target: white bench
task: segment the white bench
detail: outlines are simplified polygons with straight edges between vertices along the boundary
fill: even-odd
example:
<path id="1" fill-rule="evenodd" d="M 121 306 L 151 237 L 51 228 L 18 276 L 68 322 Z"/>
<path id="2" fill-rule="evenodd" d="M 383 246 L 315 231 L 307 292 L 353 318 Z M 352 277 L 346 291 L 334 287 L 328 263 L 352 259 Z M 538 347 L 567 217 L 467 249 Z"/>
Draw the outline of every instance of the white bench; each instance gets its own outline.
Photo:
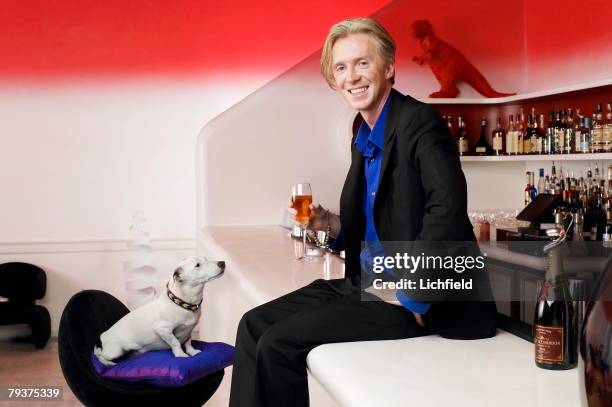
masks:
<path id="1" fill-rule="evenodd" d="M 322 345 L 310 352 L 307 359 L 310 373 L 330 394 L 340 406 L 362 407 L 379 406 L 430 407 L 451 406 L 481 407 L 512 407 L 551 406 L 580 407 L 578 369 L 566 371 L 548 371 L 537 368 L 533 361 L 533 344 L 504 331 L 499 331 L 495 338 L 472 341 L 455 341 L 433 336 L 390 341 L 360 342 Z"/>
<path id="2" fill-rule="evenodd" d="M 456 341 L 433 336 L 400 340 L 328 344 L 317 347 L 308 355 L 309 381 L 311 385 L 311 402 L 313 407 L 329 407 L 336 404 L 342 407 L 454 407 L 458 406 L 481 407 L 537 407 L 541 406 L 576 407 L 580 405 L 579 394 L 578 368 L 568 371 L 548 371 L 537 368 L 533 362 L 534 345 L 503 330 L 495 338 L 475 341 Z M 343 274 L 343 263 L 335 257 L 327 257 L 308 262 L 296 262 L 293 257 L 295 241 L 289 237 L 287 231 L 277 226 L 221 226 L 201 229 L 198 236 L 198 253 L 227 262 L 225 277 L 207 286 L 204 298 L 204 311 L 200 331 L 205 340 L 218 340 L 234 343 L 237 324 L 242 314 L 251 308 L 305 285 L 317 278 L 340 278 Z M 229 374 L 223 385 L 228 386 Z"/>

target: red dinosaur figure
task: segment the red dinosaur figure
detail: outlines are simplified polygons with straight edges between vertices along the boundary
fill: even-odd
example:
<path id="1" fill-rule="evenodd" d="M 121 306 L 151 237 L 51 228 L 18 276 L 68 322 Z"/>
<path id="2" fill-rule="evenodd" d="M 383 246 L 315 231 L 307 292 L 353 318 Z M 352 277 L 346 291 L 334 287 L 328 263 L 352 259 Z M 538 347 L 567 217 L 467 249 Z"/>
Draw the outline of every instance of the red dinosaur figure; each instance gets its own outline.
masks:
<path id="1" fill-rule="evenodd" d="M 456 98 L 460 92 L 456 85 L 457 82 L 462 81 L 467 83 L 485 97 L 502 97 L 515 95 L 515 93 L 501 93 L 494 90 L 485 78 L 464 56 L 459 50 L 435 36 L 432 26 L 428 20 L 417 20 L 412 25 L 412 36 L 419 41 L 424 52 L 422 56 L 415 56 L 412 60 L 421 65 L 427 62 L 441 86 L 440 90 L 429 95 L 432 98 Z"/>

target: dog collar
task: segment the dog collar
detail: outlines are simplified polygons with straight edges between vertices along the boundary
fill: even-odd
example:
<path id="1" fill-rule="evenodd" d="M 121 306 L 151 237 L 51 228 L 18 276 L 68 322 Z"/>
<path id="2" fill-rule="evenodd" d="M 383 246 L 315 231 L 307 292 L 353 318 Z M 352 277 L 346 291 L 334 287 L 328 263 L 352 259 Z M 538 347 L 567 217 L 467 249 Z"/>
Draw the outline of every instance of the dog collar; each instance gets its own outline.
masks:
<path id="1" fill-rule="evenodd" d="M 168 282 L 166 286 L 167 290 L 167 295 L 169 299 L 182 308 L 193 312 L 197 312 L 199 309 L 201 305 L 202 301 L 201 301 L 197 304 L 188 303 L 177 296 L 171 291 L 169 287 L 169 283 Z"/>

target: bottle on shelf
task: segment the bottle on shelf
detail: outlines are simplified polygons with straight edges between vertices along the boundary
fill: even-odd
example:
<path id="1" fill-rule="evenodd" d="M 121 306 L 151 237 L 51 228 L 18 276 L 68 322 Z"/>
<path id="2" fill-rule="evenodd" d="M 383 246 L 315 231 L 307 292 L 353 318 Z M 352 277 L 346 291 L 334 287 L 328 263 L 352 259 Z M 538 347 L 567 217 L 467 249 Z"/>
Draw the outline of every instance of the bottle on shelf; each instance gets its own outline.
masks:
<path id="1" fill-rule="evenodd" d="M 561 110 L 557 110 L 556 119 L 554 124 L 555 144 L 556 145 L 555 154 L 561 154 L 565 153 L 565 148 L 564 144 L 565 138 L 564 134 L 565 132 L 563 120 L 563 113 Z"/>
<path id="2" fill-rule="evenodd" d="M 598 153 L 603 151 L 603 128 L 601 119 L 602 107 L 599 103 L 596 110 L 593 114 L 593 119 L 591 125 L 591 152 Z"/>
<path id="3" fill-rule="evenodd" d="M 543 154 L 543 139 L 540 132 L 537 119 L 537 115 L 534 114 L 533 117 L 532 129 L 531 140 L 531 150 L 532 154 Z"/>
<path id="4" fill-rule="evenodd" d="M 528 119 L 525 123 L 525 125 L 523 129 L 523 154 L 528 155 L 528 154 L 532 154 L 531 141 L 531 134 L 533 125 L 532 123 L 531 114 L 528 114 Z"/>
<path id="5" fill-rule="evenodd" d="M 452 134 L 454 133 L 453 129 L 452 120 L 452 116 L 450 115 L 448 116 L 443 116 L 443 118 L 445 118 L 450 134 Z"/>
<path id="6" fill-rule="evenodd" d="M 535 308 L 533 329 L 535 350 L 535 362 L 538 367 L 553 370 L 564 370 L 574 368 L 577 364 L 577 355 L 576 332 L 573 301 L 569 289 L 569 282 L 564 274 L 563 265 L 563 259 L 565 255 L 564 239 L 561 238 L 545 247 L 549 260 L 547 267 L 545 279 L 541 284 Z"/>
<path id="7" fill-rule="evenodd" d="M 580 129 L 580 152 L 585 153 L 590 153 L 592 144 L 591 140 L 590 125 L 590 121 L 588 117 L 583 117 Z"/>
<path id="8" fill-rule="evenodd" d="M 554 111 L 549 112 L 549 120 L 547 124 L 546 131 L 546 137 L 544 145 L 545 154 L 556 154 L 557 150 L 557 146 L 555 137 L 554 116 Z"/>
<path id="9" fill-rule="evenodd" d="M 534 200 L 536 197 L 538 193 L 538 191 L 535 186 L 535 175 L 533 172 L 529 172 L 529 178 L 530 176 L 529 183 L 530 187 L 529 192 L 530 198 L 530 202 Z"/>
<path id="10" fill-rule="evenodd" d="M 530 203 L 532 202 L 532 189 L 531 182 L 532 176 L 531 178 L 532 173 L 528 171 L 527 173 L 526 171 L 526 186 L 524 190 L 524 205 L 526 206 Z"/>
<path id="11" fill-rule="evenodd" d="M 570 154 L 574 153 L 575 151 L 574 117 L 573 109 L 567 109 L 567 114 L 564 118 L 564 139 L 565 153 Z"/>
<path id="12" fill-rule="evenodd" d="M 516 120 L 519 124 L 515 123 L 515 136 L 514 141 L 515 139 L 516 155 L 520 155 L 524 154 L 524 139 L 526 134 L 525 127 L 525 119 L 524 110 L 521 106 L 520 111 L 520 117 L 518 114 Z"/>
<path id="13" fill-rule="evenodd" d="M 603 203 L 603 198 L 601 194 L 597 194 L 594 199 L 592 215 L 593 217 L 593 222 L 591 230 L 592 238 L 593 240 L 602 241 L 603 239 L 603 235 L 606 231 L 607 219 L 606 212 Z"/>
<path id="14" fill-rule="evenodd" d="M 496 127 L 492 133 L 492 137 L 493 151 L 495 156 L 504 155 L 505 149 L 504 150 L 505 135 L 505 131 L 503 130 L 500 117 L 498 117 L 496 123 Z"/>
<path id="15" fill-rule="evenodd" d="M 457 136 L 458 150 L 460 156 L 464 156 L 469 154 L 469 139 L 465 125 L 465 122 L 463 116 L 459 116 L 458 119 Z"/>
<path id="16" fill-rule="evenodd" d="M 574 121 L 574 149 L 575 153 L 582 153 L 581 142 L 582 116 L 580 112 L 580 109 L 576 109 L 576 118 Z"/>
<path id="17" fill-rule="evenodd" d="M 544 168 L 540 168 L 539 171 L 539 177 L 537 190 L 538 194 L 543 193 L 548 193 L 546 183 L 547 183 L 546 178 L 544 174 Z"/>
<path id="18" fill-rule="evenodd" d="M 608 200 L 612 199 L 612 165 L 610 165 L 608 166 L 607 175 L 607 180 L 606 195 L 608 196 Z"/>
<path id="19" fill-rule="evenodd" d="M 604 152 L 612 152 L 612 102 L 607 104 L 607 110 L 605 123 L 603 125 L 603 133 L 602 137 L 603 141 L 603 148 Z"/>
<path id="20" fill-rule="evenodd" d="M 491 155 L 492 149 L 486 138 L 486 130 L 487 122 L 485 117 L 482 117 L 481 121 L 481 125 L 480 136 L 475 146 L 475 155 L 482 156 Z"/>
<path id="21" fill-rule="evenodd" d="M 533 127 L 533 120 L 531 119 L 532 115 L 530 113 L 528 116 L 529 119 L 523 123 L 523 154 L 533 154 L 534 152 L 532 148 L 532 141 L 531 134 Z"/>
<path id="22" fill-rule="evenodd" d="M 509 115 L 508 126 L 506 133 L 506 145 L 505 143 L 506 151 L 506 155 L 512 155 L 516 154 L 516 144 L 515 146 L 516 138 L 516 131 L 514 119 L 513 114 Z"/>

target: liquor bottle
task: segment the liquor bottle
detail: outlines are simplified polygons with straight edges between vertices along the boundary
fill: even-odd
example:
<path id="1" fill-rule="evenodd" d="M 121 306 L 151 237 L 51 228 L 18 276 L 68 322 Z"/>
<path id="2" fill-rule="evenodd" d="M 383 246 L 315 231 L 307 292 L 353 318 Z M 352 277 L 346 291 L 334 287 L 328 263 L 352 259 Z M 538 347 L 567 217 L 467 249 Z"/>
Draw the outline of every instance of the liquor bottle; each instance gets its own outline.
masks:
<path id="1" fill-rule="evenodd" d="M 537 190 L 539 194 L 542 193 L 548 193 L 546 185 L 547 182 L 544 173 L 544 168 L 540 168 L 539 171 L 539 177 Z"/>
<path id="2" fill-rule="evenodd" d="M 564 139 L 565 153 L 570 154 L 575 152 L 574 128 L 574 124 L 573 109 L 567 109 L 567 116 L 564 116 Z"/>
<path id="3" fill-rule="evenodd" d="M 601 194 L 597 194 L 597 195 L 593 212 L 593 216 L 595 231 L 595 240 L 599 241 L 603 241 L 603 234 L 605 233 L 607 224 L 607 215 L 604 206 L 603 202 L 603 198 Z"/>
<path id="4" fill-rule="evenodd" d="M 608 166 L 607 177 L 607 185 L 606 194 L 608 198 L 609 202 L 612 198 L 612 165 L 610 165 Z"/>
<path id="5" fill-rule="evenodd" d="M 577 360 L 576 330 L 574 320 L 574 307 L 569 288 L 569 282 L 563 272 L 563 260 L 566 249 L 563 237 L 545 246 L 544 250 L 549 258 L 545 280 L 541 285 L 536 303 L 533 328 L 535 349 L 535 362 L 538 367 L 553 370 L 561 370 L 570 369 L 576 366 Z"/>
<path id="6" fill-rule="evenodd" d="M 538 193 L 538 191 L 535 186 L 535 182 L 534 175 L 536 175 L 532 172 L 529 172 L 529 178 L 530 176 L 529 183 L 530 186 L 529 193 L 531 201 L 530 202 L 534 200 L 536 197 Z"/>
<path id="7" fill-rule="evenodd" d="M 526 140 L 524 140 L 524 154 L 535 154 L 537 153 L 537 118 L 534 106 L 532 107 L 531 112 L 528 116 L 528 119 L 525 131 L 526 133 Z M 534 128 L 536 131 L 534 132 Z"/>
<path id="8" fill-rule="evenodd" d="M 459 155 L 462 156 L 469 154 L 469 138 L 467 133 L 463 116 L 459 116 L 458 120 L 457 135 L 457 139 Z"/>
<path id="9" fill-rule="evenodd" d="M 603 139 L 604 149 L 603 147 L 604 152 L 612 152 L 612 102 L 607 104 L 607 108 L 606 119 L 605 123 L 603 125 Z"/>
<path id="10" fill-rule="evenodd" d="M 515 130 L 514 116 L 509 114 L 508 127 L 506 133 L 506 145 L 505 143 L 506 151 L 506 155 L 512 155 L 516 154 L 515 138 L 515 134 L 516 128 Z"/>
<path id="11" fill-rule="evenodd" d="M 486 130 L 487 122 L 485 117 L 482 117 L 481 122 L 481 127 L 480 136 L 475 146 L 475 155 L 482 156 L 491 155 L 492 149 L 486 138 Z"/>
<path id="12" fill-rule="evenodd" d="M 556 154 L 557 146 L 555 138 L 554 117 L 554 111 L 549 112 L 549 120 L 547 124 L 546 131 L 546 137 L 544 145 L 544 149 L 546 154 Z"/>
<path id="13" fill-rule="evenodd" d="M 531 148 L 531 133 L 533 125 L 532 122 L 531 116 L 529 113 L 527 122 L 524 124 L 523 131 L 523 154 L 527 155 L 532 153 Z"/>
<path id="14" fill-rule="evenodd" d="M 520 111 L 520 121 L 517 114 L 517 120 L 518 124 L 515 123 L 516 132 L 515 133 L 515 140 L 516 154 L 521 156 L 524 152 L 524 139 L 526 134 L 525 129 L 525 121 L 524 110 L 521 106 Z"/>
<path id="15" fill-rule="evenodd" d="M 454 134 L 453 133 L 452 116 L 451 115 L 447 116 L 443 116 L 446 120 L 448 129 L 450 134 Z"/>
<path id="16" fill-rule="evenodd" d="M 543 139 L 541 135 L 537 120 L 537 115 L 533 115 L 533 126 L 531 138 L 531 150 L 533 154 L 543 154 Z"/>
<path id="17" fill-rule="evenodd" d="M 593 119 L 591 125 L 591 149 L 593 153 L 598 153 L 603 151 L 603 127 L 601 121 L 601 113 L 602 109 L 601 104 L 598 104 L 596 112 L 593 115 Z"/>
<path id="18" fill-rule="evenodd" d="M 496 127 L 492 133 L 492 138 L 493 150 L 495 155 L 504 155 L 504 151 L 505 132 L 502 127 L 501 118 L 497 117 Z"/>
<path id="19" fill-rule="evenodd" d="M 531 183 L 530 185 L 531 179 L 531 175 L 532 173 L 528 171 L 527 173 L 526 171 L 526 186 L 524 190 L 524 205 L 526 206 L 532 201 L 531 194 Z"/>
<path id="20" fill-rule="evenodd" d="M 580 151 L 583 153 L 591 153 L 591 142 L 590 125 L 590 121 L 588 117 L 583 117 L 580 130 Z"/>
<path id="21" fill-rule="evenodd" d="M 564 131 L 563 114 L 561 110 L 557 111 L 556 119 L 554 125 L 555 143 L 557 147 L 555 151 L 556 154 L 561 154 L 565 153 L 565 148 L 564 143 L 565 139 L 564 135 Z"/>
<path id="22" fill-rule="evenodd" d="M 574 122 L 574 151 L 577 153 L 581 153 L 583 152 L 581 146 L 581 136 L 582 138 L 581 131 L 583 118 L 581 114 L 580 113 L 580 109 L 576 110 L 577 117 L 575 121 Z"/>

